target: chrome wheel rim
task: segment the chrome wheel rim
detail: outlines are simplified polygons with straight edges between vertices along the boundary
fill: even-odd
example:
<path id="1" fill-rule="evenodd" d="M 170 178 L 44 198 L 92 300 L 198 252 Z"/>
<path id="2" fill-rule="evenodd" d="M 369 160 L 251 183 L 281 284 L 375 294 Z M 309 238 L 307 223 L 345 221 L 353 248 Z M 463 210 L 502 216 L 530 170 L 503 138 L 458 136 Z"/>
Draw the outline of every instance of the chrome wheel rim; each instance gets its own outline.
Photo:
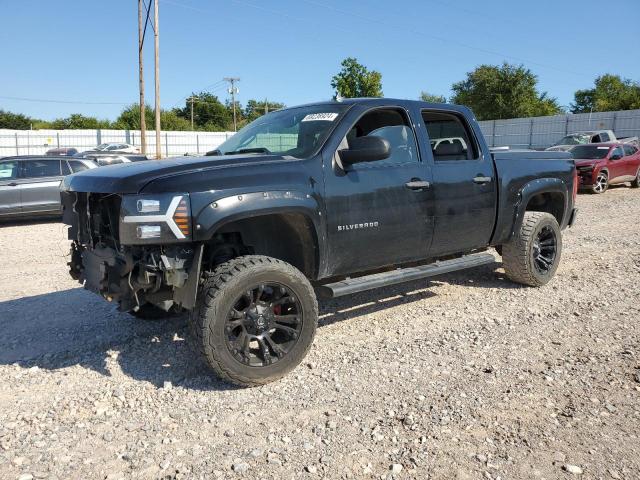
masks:
<path id="1" fill-rule="evenodd" d="M 607 176 L 603 174 L 599 174 L 597 177 L 596 182 L 594 186 L 594 190 L 598 193 L 602 193 L 606 188 L 607 184 Z"/>

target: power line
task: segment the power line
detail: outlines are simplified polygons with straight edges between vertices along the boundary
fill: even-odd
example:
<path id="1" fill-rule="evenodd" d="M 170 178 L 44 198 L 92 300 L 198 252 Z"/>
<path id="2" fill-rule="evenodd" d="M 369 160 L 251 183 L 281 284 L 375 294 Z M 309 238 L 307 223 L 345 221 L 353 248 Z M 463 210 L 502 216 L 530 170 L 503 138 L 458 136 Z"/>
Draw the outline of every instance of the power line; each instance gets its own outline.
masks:
<path id="1" fill-rule="evenodd" d="M 133 102 L 106 102 L 84 101 L 77 101 L 51 99 L 33 98 L 24 97 L 4 96 L 0 96 L 0 99 L 14 100 L 19 101 L 37 102 L 48 103 L 71 104 L 94 105 L 129 105 Z"/>

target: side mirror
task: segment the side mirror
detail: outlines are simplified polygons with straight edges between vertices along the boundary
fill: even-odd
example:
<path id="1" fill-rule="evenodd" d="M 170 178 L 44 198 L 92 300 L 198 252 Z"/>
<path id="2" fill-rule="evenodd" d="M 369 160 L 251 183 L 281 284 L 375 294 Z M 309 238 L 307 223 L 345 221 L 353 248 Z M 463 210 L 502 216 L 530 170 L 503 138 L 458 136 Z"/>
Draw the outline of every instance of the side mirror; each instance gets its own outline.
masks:
<path id="1" fill-rule="evenodd" d="M 620 160 L 622 157 L 622 155 L 618 154 L 613 154 L 610 158 L 610 160 L 614 161 L 615 160 Z"/>
<path id="2" fill-rule="evenodd" d="M 386 159 L 390 156 L 390 145 L 387 140 L 376 136 L 366 136 L 354 138 L 350 142 L 350 149 L 339 150 L 340 159 L 346 164 L 352 164 L 364 162 L 368 162 Z"/>

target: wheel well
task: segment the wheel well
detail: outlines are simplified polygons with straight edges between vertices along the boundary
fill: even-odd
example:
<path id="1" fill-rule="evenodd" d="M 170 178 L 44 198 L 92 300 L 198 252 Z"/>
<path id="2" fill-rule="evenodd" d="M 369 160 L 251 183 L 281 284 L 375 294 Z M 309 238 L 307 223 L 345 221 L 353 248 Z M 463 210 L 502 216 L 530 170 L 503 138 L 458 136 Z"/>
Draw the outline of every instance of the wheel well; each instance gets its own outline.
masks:
<path id="1" fill-rule="evenodd" d="M 559 225 L 562 225 L 562 221 L 564 216 L 565 202 L 565 198 L 562 193 L 554 192 L 548 192 L 535 195 L 530 199 L 524 211 L 533 211 L 546 212 L 552 214 L 556 219 Z"/>
<path id="2" fill-rule="evenodd" d="M 308 278 L 315 278 L 317 274 L 318 256 L 318 244 L 315 229 L 311 221 L 305 215 L 297 213 L 283 213 L 262 215 L 230 222 L 224 225 L 216 232 L 211 240 L 205 244 L 203 259 L 203 268 L 212 268 L 219 264 L 241 255 L 253 254 L 270 256 L 285 261 L 298 269 Z"/>

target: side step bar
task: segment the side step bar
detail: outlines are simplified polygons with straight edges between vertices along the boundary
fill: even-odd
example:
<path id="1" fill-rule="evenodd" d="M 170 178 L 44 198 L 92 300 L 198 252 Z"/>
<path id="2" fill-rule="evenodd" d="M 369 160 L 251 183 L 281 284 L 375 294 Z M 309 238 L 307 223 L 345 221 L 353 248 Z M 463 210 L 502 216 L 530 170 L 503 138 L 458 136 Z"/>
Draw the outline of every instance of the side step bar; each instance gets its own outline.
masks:
<path id="1" fill-rule="evenodd" d="M 449 260 L 441 261 L 426 265 L 404 268 L 355 278 L 351 278 L 317 287 L 319 294 L 325 298 L 333 298 L 368 290 L 448 273 L 456 271 L 495 263 L 496 259 L 492 254 L 486 253 L 468 255 Z"/>

